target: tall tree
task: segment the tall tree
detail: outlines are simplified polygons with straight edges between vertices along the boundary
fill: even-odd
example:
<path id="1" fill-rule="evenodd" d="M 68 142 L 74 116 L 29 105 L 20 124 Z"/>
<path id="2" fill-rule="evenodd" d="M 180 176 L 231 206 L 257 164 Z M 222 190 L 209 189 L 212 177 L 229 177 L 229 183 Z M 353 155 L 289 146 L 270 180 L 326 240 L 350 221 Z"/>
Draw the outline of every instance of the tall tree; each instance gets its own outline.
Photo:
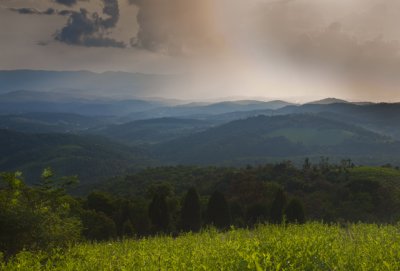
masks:
<path id="1" fill-rule="evenodd" d="M 110 217 L 112 217 L 113 213 L 115 210 L 115 208 L 113 204 L 113 200 L 111 196 L 103 192 L 92 192 L 87 196 L 86 205 L 87 209 L 94 210 L 97 212 L 101 212 L 105 214 Z"/>
<path id="2" fill-rule="evenodd" d="M 286 213 L 287 221 L 290 223 L 299 223 L 301 224 L 305 222 L 305 217 L 303 205 L 298 199 L 292 199 L 289 203 L 286 209 Z"/>
<path id="3" fill-rule="evenodd" d="M 261 203 L 257 203 L 252 205 L 247 208 L 246 217 L 246 218 L 248 225 L 252 225 L 251 226 L 257 223 L 264 223 L 268 218 L 268 213 L 269 211 L 266 205 Z"/>
<path id="4" fill-rule="evenodd" d="M 225 229 L 229 227 L 231 223 L 230 209 L 224 195 L 220 192 L 219 191 L 215 191 L 211 196 L 209 200 L 207 208 L 207 212 L 208 222 L 213 225 L 220 229 Z"/>
<path id="5" fill-rule="evenodd" d="M 185 196 L 181 212 L 181 216 L 182 228 L 185 231 L 191 231 L 196 232 L 200 230 L 201 226 L 201 210 L 200 199 L 196 189 L 194 188 L 190 188 Z"/>
<path id="6" fill-rule="evenodd" d="M 165 232 L 169 229 L 170 223 L 170 217 L 169 210 L 167 202 L 166 197 L 165 195 L 155 194 L 149 207 L 149 217 L 153 227 L 156 232 Z"/>
<path id="7" fill-rule="evenodd" d="M 279 224 L 282 223 L 285 209 L 287 201 L 287 198 L 285 192 L 281 189 L 280 188 L 277 192 L 275 197 L 272 203 L 271 208 L 270 214 L 271 216 L 271 222 Z"/>

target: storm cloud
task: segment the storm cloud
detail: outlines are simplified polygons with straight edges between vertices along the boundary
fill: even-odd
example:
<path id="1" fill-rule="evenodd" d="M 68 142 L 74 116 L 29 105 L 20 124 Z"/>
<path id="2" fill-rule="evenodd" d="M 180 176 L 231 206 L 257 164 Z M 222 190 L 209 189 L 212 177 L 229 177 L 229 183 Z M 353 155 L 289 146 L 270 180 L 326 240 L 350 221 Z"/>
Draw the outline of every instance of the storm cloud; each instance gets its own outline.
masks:
<path id="1" fill-rule="evenodd" d="M 56 3 L 68 6 L 72 6 L 76 4 L 77 2 L 77 0 L 54 0 Z"/>
<path id="2" fill-rule="evenodd" d="M 109 18 L 102 20 L 102 24 L 104 28 L 108 28 L 115 27 L 119 19 L 120 14 L 119 13 L 119 9 L 118 0 L 105 0 L 103 1 L 104 5 L 103 12 L 104 14 L 109 16 Z"/>
<path id="3" fill-rule="evenodd" d="M 97 14 L 90 15 L 86 10 L 82 9 L 80 12 L 76 12 L 71 15 L 66 26 L 56 33 L 55 39 L 61 42 L 72 45 L 79 45 L 91 47 L 116 47 L 123 48 L 126 46 L 123 42 L 110 38 L 104 37 L 103 33 L 104 31 L 104 26 L 101 20 L 97 16 Z"/>
<path id="4" fill-rule="evenodd" d="M 119 8 L 117 0 L 103 0 L 104 7 L 102 12 L 107 16 L 104 20 L 98 13 L 89 13 L 86 9 L 82 9 L 78 12 L 73 12 L 70 16 L 66 25 L 61 30 L 56 33 L 55 38 L 58 41 L 71 45 L 78 45 L 92 47 L 113 47 L 122 48 L 126 47 L 125 43 L 106 36 L 107 35 L 106 30 L 115 27 L 119 19 Z"/>
<path id="5" fill-rule="evenodd" d="M 138 10 L 137 17 L 137 22 L 139 26 L 139 30 L 137 35 L 132 41 L 133 46 L 153 51 L 159 51 L 174 54 L 188 53 L 200 50 L 214 50 L 220 47 L 220 39 L 214 25 L 213 2 L 209 0 L 129 0 L 130 3 L 137 6 Z"/>
<path id="6" fill-rule="evenodd" d="M 43 11 L 33 8 L 9 8 L 10 11 L 16 12 L 20 14 L 27 15 L 58 15 L 65 16 L 69 15 L 73 13 L 73 11 L 69 10 L 57 10 L 53 8 L 49 8 Z"/>

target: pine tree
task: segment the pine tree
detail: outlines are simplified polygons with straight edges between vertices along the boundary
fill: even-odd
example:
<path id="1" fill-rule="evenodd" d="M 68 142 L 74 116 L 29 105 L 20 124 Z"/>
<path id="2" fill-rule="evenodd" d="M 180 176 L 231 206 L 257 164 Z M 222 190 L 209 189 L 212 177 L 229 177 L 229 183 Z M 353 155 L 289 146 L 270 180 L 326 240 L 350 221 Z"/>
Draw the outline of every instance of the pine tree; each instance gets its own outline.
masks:
<path id="1" fill-rule="evenodd" d="M 286 195 L 282 189 L 279 189 L 276 194 L 274 201 L 272 202 L 270 214 L 271 218 L 271 222 L 274 223 L 278 224 L 282 223 L 283 219 L 284 212 L 286 205 L 287 200 Z"/>
<path id="2" fill-rule="evenodd" d="M 230 209 L 224 195 L 220 192 L 219 191 L 215 191 L 210 198 L 208 203 L 207 210 L 208 223 L 212 224 L 216 227 L 220 229 L 225 229 L 229 227 L 231 223 Z"/>
<path id="3" fill-rule="evenodd" d="M 257 223 L 264 223 L 268 218 L 268 213 L 269 211 L 266 205 L 261 203 L 257 203 L 248 207 L 246 214 L 246 218 L 248 225 L 252 225 L 251 226 Z"/>
<path id="4" fill-rule="evenodd" d="M 122 226 L 122 235 L 125 236 L 132 237 L 135 233 L 134 228 L 130 220 L 129 219 L 125 221 Z"/>
<path id="5" fill-rule="evenodd" d="M 181 212 L 182 229 L 185 231 L 191 231 L 196 232 L 200 230 L 201 226 L 201 210 L 200 199 L 198 194 L 195 188 L 190 188 L 192 189 L 189 189 L 184 200 Z"/>
<path id="6" fill-rule="evenodd" d="M 152 224 L 156 232 L 165 232 L 169 229 L 170 223 L 170 217 L 168 205 L 166 199 L 167 198 L 163 195 L 155 194 L 151 203 L 149 207 L 149 217 Z"/>
<path id="7" fill-rule="evenodd" d="M 292 199 L 289 203 L 286 209 L 286 213 L 287 221 L 290 223 L 299 223 L 301 224 L 305 222 L 304 208 L 303 207 L 302 203 L 297 199 Z"/>

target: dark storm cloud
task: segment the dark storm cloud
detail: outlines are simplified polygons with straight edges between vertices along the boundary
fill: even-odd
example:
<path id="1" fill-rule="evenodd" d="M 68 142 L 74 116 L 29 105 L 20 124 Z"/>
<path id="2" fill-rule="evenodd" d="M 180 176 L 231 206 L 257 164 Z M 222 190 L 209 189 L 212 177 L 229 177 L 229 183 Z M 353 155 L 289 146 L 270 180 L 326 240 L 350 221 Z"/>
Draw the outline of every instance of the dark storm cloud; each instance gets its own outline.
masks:
<path id="1" fill-rule="evenodd" d="M 129 0 L 129 3 L 138 7 L 137 20 L 139 27 L 138 35 L 132 41 L 133 46 L 153 51 L 163 51 L 172 54 L 180 54 L 185 52 L 204 50 L 218 50 L 219 45 L 219 39 L 215 32 L 212 5 L 212 1 L 208 0 L 198 1 L 200 0 Z"/>
<path id="2" fill-rule="evenodd" d="M 59 13 L 58 14 L 62 16 L 68 16 L 73 14 L 74 12 L 75 11 L 67 10 L 61 10 L 57 12 Z"/>
<path id="3" fill-rule="evenodd" d="M 36 9 L 32 8 L 9 8 L 9 10 L 20 13 L 21 14 L 37 14 L 41 13 Z"/>
<path id="4" fill-rule="evenodd" d="M 73 12 L 70 16 L 66 26 L 56 33 L 55 39 L 61 42 L 72 45 L 78 45 L 92 47 L 113 47 L 122 48 L 126 47 L 125 43 L 111 38 L 105 37 L 105 33 L 107 29 L 115 27 L 119 19 L 119 8 L 117 0 L 103 0 L 104 5 L 103 12 L 108 17 L 104 19 L 96 13 L 90 13 L 86 10 L 82 9 L 78 12 Z"/>
<path id="5" fill-rule="evenodd" d="M 77 0 L 54 0 L 56 3 L 68 6 L 72 6 L 76 4 L 77 2 Z"/>
<path id="6" fill-rule="evenodd" d="M 9 10 L 16 12 L 20 14 L 29 14 L 46 15 L 52 15 L 56 14 L 56 10 L 52 8 L 48 8 L 48 9 L 44 11 L 40 11 L 36 9 L 32 8 L 10 8 Z"/>
<path id="7" fill-rule="evenodd" d="M 59 31 L 55 34 L 55 39 L 61 42 L 72 45 L 78 45 L 92 47 L 113 47 L 124 48 L 125 46 L 124 42 L 119 41 L 103 36 L 105 35 L 104 30 L 110 27 L 109 19 L 104 20 L 96 13 L 89 13 L 86 9 L 82 9 L 78 12 L 71 14 L 66 25 Z"/>
<path id="8" fill-rule="evenodd" d="M 68 16 L 75 12 L 74 11 L 68 10 L 58 10 L 51 8 L 49 8 L 43 11 L 33 8 L 9 8 L 10 11 L 16 12 L 23 15 L 55 15 Z"/>
<path id="9" fill-rule="evenodd" d="M 109 16 L 110 17 L 102 21 L 102 25 L 106 28 L 115 27 L 119 19 L 120 14 L 119 13 L 119 9 L 118 0 L 103 0 L 104 4 L 103 13 Z"/>
<path id="10" fill-rule="evenodd" d="M 55 37 L 56 40 L 70 45 L 78 45 L 90 47 L 112 47 L 123 48 L 127 45 L 123 42 L 107 37 L 109 30 L 116 26 L 120 16 L 118 0 L 100 0 L 103 4 L 103 12 L 104 16 L 100 16 L 97 12 L 92 13 L 83 8 L 79 11 L 67 10 L 61 10 L 59 11 L 52 8 L 43 11 L 33 8 L 9 8 L 9 10 L 22 14 L 35 15 L 56 15 L 69 16 L 67 23 L 62 29 L 56 32 Z M 57 3 L 69 6 L 76 4 L 78 0 L 55 0 Z M 87 0 L 79 0 L 83 2 Z"/>

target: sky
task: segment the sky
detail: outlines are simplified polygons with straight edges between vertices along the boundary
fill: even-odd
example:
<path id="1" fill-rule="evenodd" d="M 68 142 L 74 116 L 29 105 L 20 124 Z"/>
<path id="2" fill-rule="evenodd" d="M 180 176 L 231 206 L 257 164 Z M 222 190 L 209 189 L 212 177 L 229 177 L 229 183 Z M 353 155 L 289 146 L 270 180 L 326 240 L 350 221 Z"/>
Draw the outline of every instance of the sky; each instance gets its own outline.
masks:
<path id="1" fill-rule="evenodd" d="M 268 99 L 285 99 L 298 102 L 328 97 L 334 97 L 357 101 L 400 101 L 400 92 L 397 87 L 400 76 L 400 2 L 396 0 L 0 0 L 0 69 L 85 70 L 98 72 L 109 71 L 121 71 L 157 74 L 180 74 L 180 79 L 172 86 L 159 86 L 166 89 L 165 94 L 170 98 L 199 99 L 226 97 L 254 97 Z"/>

